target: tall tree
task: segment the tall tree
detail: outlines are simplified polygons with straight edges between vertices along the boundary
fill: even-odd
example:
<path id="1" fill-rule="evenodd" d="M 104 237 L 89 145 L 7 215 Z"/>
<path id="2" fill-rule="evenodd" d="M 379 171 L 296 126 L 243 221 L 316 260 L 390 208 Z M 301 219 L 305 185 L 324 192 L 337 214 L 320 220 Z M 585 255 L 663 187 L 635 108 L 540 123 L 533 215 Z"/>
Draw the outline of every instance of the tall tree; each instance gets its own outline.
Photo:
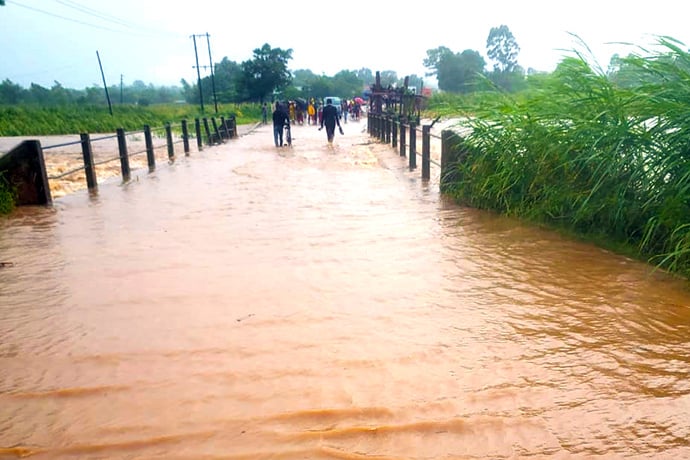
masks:
<path id="1" fill-rule="evenodd" d="M 364 86 L 354 71 L 343 70 L 334 75 L 333 80 L 334 86 L 338 91 L 336 95 L 346 98 L 352 98 L 361 94 L 363 90 Z"/>
<path id="2" fill-rule="evenodd" d="M 371 69 L 367 68 L 362 68 L 356 71 L 357 76 L 362 82 L 364 86 L 372 85 L 375 81 L 375 76 Z"/>
<path id="3" fill-rule="evenodd" d="M 217 97 L 220 102 L 233 102 L 241 100 L 240 88 L 242 79 L 243 71 L 241 65 L 233 61 L 231 61 L 225 56 L 220 63 L 215 64 L 214 68 L 215 72 L 214 74 Z M 204 83 L 204 89 L 208 88 L 212 93 L 212 82 Z"/>
<path id="4" fill-rule="evenodd" d="M 438 78 L 439 89 L 446 91 L 460 93 L 468 93 L 477 90 L 486 64 L 482 56 L 476 51 L 468 49 L 461 53 L 444 55 L 438 65 L 437 80 Z"/>
<path id="5" fill-rule="evenodd" d="M 517 66 L 517 59 L 520 49 L 512 33 L 506 25 L 491 28 L 487 41 L 487 55 L 494 63 L 494 71 L 499 72 L 513 72 Z"/>
<path id="6" fill-rule="evenodd" d="M 430 71 L 426 73 L 426 76 L 438 76 L 440 66 L 442 66 L 445 61 L 453 57 L 455 53 L 447 47 L 443 46 L 440 46 L 434 49 L 427 50 L 427 57 L 424 59 L 423 64 Z"/>
<path id="7" fill-rule="evenodd" d="M 17 104 L 21 101 L 23 94 L 25 91 L 19 84 L 13 83 L 10 79 L 5 79 L 0 85 L 0 104 Z"/>
<path id="8" fill-rule="evenodd" d="M 262 102 L 269 99 L 274 91 L 281 91 L 287 87 L 291 82 L 292 77 L 288 67 L 288 62 L 292 57 L 292 49 L 283 50 L 279 48 L 271 48 L 269 44 L 265 44 L 260 48 L 255 49 L 253 59 L 246 61 L 241 64 L 242 70 L 242 86 L 249 100 Z"/>

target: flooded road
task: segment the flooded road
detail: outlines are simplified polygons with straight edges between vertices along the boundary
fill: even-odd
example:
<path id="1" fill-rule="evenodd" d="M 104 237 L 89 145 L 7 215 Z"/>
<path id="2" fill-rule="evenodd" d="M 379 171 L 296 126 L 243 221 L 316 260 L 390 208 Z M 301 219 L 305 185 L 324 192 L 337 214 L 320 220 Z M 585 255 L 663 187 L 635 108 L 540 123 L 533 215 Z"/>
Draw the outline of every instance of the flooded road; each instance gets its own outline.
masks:
<path id="1" fill-rule="evenodd" d="M 459 207 L 438 196 L 438 177 L 426 185 L 391 148 L 368 139 L 364 123 L 348 123 L 333 149 L 326 147 L 326 135 L 312 127 L 294 127 L 294 147 L 274 148 L 271 127 L 263 127 L 237 140 L 159 166 L 156 172 L 133 171 L 133 181 L 123 186 L 115 179 L 102 183 L 97 197 L 80 191 L 56 199 L 53 208 L 23 208 L 0 222 L 0 261 L 13 264 L 0 270 L 0 458 L 71 459 L 430 459 L 601 458 L 690 459 L 690 292 L 688 285 L 631 260 L 490 213 Z"/>

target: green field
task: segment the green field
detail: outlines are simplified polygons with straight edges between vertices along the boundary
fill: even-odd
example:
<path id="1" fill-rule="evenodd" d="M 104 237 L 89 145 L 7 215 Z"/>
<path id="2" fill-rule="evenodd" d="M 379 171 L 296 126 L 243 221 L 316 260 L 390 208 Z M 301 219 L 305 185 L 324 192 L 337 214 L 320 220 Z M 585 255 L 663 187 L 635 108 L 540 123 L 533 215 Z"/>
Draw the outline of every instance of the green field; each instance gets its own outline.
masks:
<path id="1" fill-rule="evenodd" d="M 184 118 L 190 122 L 197 118 L 228 117 L 234 114 L 238 124 L 254 123 L 261 119 L 261 109 L 259 104 L 221 104 L 217 114 L 212 110 L 206 110 L 205 114 L 201 114 L 198 107 L 185 104 L 168 104 L 164 105 L 153 105 L 144 107 L 133 105 L 117 105 L 113 107 L 113 116 L 105 106 L 70 106 L 52 107 L 28 106 L 0 106 L 0 136 L 55 135 L 66 134 L 115 132 L 116 128 L 122 128 L 126 131 L 140 131 L 145 124 L 153 128 L 164 126 L 167 122 L 177 126 Z"/>

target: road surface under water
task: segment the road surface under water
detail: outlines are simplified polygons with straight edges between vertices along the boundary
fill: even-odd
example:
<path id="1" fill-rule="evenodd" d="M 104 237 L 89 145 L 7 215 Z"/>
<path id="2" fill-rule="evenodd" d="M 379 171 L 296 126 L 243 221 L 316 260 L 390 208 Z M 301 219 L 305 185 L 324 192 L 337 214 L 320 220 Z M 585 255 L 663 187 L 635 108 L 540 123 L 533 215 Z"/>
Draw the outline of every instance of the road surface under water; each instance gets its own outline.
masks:
<path id="1" fill-rule="evenodd" d="M 13 264 L 0 270 L 0 458 L 79 459 L 339 459 L 690 458 L 690 292 L 687 285 L 636 261 L 503 217 L 454 205 L 438 194 L 438 177 L 425 184 L 389 146 L 374 143 L 363 131 L 366 122 L 350 123 L 329 149 L 324 134 L 309 126 L 295 126 L 293 148 L 274 148 L 271 127 L 264 126 L 237 140 L 158 166 L 157 172 L 135 171 L 128 185 L 113 179 L 101 184 L 97 197 L 80 191 L 56 199 L 53 208 L 23 208 L 0 222 L 0 261 Z"/>

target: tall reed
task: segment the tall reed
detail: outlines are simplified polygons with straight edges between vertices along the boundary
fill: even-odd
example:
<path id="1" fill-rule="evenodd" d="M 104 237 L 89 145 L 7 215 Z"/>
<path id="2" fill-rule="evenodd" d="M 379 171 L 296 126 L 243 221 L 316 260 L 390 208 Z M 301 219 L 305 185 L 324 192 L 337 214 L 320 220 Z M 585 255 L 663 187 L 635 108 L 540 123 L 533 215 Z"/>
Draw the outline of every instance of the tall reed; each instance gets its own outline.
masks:
<path id="1" fill-rule="evenodd" d="M 453 171 L 458 180 L 448 189 L 458 200 L 472 206 L 491 209 L 561 227 L 585 235 L 605 236 L 608 240 L 636 248 L 637 254 L 659 266 L 686 276 L 690 275 L 690 109 L 690 55 L 673 39 L 661 38 L 661 51 L 645 55 L 631 55 L 623 60 L 623 66 L 637 78 L 633 85 L 620 86 L 599 69 L 594 69 L 581 54 L 564 59 L 552 75 L 533 84 L 529 91 L 516 95 L 495 94 L 490 98 L 481 98 L 481 103 L 456 107 L 457 112 L 473 113 L 466 123 L 473 131 L 462 141 L 470 153 Z"/>

